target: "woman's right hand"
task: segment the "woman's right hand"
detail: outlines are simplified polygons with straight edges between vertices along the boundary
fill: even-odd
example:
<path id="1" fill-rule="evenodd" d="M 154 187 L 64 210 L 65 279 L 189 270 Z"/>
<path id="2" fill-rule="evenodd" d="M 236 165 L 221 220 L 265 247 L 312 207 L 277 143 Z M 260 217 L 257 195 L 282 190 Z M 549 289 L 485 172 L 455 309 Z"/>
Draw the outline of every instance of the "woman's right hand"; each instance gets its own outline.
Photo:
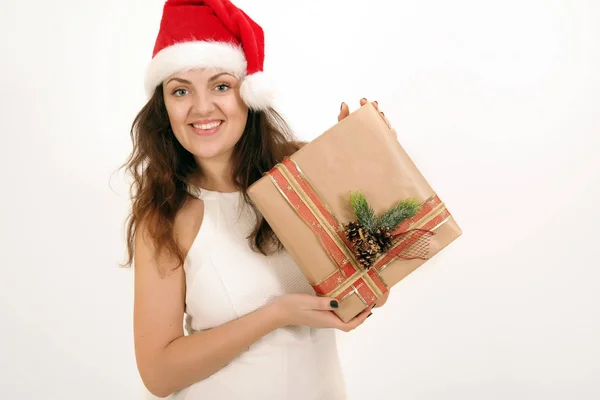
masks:
<path id="1" fill-rule="evenodd" d="M 315 328 L 333 328 L 348 332 L 361 325 L 371 313 L 372 307 L 368 308 L 346 323 L 345 323 L 333 312 L 337 307 L 337 300 L 330 298 L 301 293 L 284 295 L 276 299 L 272 305 L 279 321 L 281 326 L 296 325 L 308 326 Z"/>

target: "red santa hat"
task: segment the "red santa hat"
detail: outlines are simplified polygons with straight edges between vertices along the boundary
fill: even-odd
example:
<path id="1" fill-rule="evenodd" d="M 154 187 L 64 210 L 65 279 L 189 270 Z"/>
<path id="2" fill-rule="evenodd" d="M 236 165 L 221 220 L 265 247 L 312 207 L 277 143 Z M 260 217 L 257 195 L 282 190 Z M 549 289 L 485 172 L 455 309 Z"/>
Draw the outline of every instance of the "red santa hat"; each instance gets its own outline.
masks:
<path id="1" fill-rule="evenodd" d="M 262 28 L 241 10 L 227 0 L 208 0 L 204 1 L 182 0 L 167 0 L 164 6 L 162 19 L 152 58 L 145 75 L 145 93 L 150 97 L 163 80 L 175 73 L 195 68 L 217 68 L 232 73 L 241 80 L 240 94 L 243 100 L 251 110 L 264 110 L 273 104 L 273 91 L 269 82 L 263 71 L 264 55 L 264 34 Z"/>

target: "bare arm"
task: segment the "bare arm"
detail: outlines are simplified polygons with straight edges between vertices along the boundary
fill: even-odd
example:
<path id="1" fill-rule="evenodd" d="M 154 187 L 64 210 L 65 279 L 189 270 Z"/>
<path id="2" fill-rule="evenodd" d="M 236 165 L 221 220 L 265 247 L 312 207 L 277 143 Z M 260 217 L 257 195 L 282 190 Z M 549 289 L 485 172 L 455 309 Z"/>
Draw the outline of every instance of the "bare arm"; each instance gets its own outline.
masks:
<path id="1" fill-rule="evenodd" d="M 180 337 L 165 347 L 163 367 L 168 375 L 164 377 L 169 384 L 166 391 L 167 395 L 178 389 L 188 386 L 193 383 L 206 378 L 221 369 L 244 350 L 259 339 L 281 326 L 273 306 L 267 306 L 247 315 L 215 328 L 189 336 Z"/>
<path id="2" fill-rule="evenodd" d="M 267 306 L 243 317 L 210 330 L 184 337 L 182 324 L 183 320 L 185 296 L 185 277 L 182 268 L 175 269 L 164 276 L 160 276 L 157 264 L 154 260 L 154 249 L 150 241 L 142 238 L 142 229 L 136 238 L 135 275 L 134 329 L 136 359 L 141 378 L 150 392 L 159 397 L 166 397 L 176 391 L 208 377 L 223 367 L 253 343 L 265 335 L 283 325 L 282 319 L 274 306 Z M 162 266 L 167 267 L 174 265 L 172 261 L 163 259 Z"/>

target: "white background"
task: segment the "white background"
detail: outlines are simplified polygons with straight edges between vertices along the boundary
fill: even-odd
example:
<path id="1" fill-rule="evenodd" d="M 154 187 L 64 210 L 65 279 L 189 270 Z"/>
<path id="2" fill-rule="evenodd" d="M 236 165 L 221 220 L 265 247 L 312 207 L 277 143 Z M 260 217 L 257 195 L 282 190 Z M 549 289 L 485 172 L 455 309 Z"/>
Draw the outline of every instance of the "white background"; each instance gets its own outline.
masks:
<path id="1" fill-rule="evenodd" d="M 341 100 L 356 108 L 361 97 L 377 100 L 397 130 L 401 142 L 465 231 L 461 238 L 394 288 L 388 303 L 355 332 L 340 335 L 341 354 L 351 399 L 455 400 L 536 399 L 600 399 L 600 159 L 600 3 L 592 0 L 418 1 L 305 1 L 237 0 L 237 4 L 262 25 L 267 34 L 267 70 L 278 84 L 280 109 L 302 139 L 311 139 L 335 123 Z M 130 151 L 129 131 L 133 118 L 144 102 L 142 75 L 151 54 L 162 11 L 163 0 L 45 1 L 3 0 L 0 10 L 1 158 L 0 398 L 7 399 L 139 399 L 144 392 L 135 366 L 132 335 L 132 270 L 117 267 L 124 259 L 124 220 L 129 208 L 127 181 L 117 170 Z"/>

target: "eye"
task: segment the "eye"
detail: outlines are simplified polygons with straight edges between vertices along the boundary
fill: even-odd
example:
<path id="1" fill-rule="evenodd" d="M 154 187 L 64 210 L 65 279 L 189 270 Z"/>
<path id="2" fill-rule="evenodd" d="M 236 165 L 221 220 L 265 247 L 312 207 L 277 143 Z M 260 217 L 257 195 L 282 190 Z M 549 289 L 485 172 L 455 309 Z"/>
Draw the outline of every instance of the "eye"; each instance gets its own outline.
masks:
<path id="1" fill-rule="evenodd" d="M 223 83 L 224 84 L 220 84 L 217 86 L 216 87 L 218 91 L 222 91 L 223 92 L 228 90 L 231 86 L 227 84 Z"/>
<path id="2" fill-rule="evenodd" d="M 176 89 L 171 93 L 178 97 L 184 96 L 187 92 L 187 90 L 185 89 Z"/>

